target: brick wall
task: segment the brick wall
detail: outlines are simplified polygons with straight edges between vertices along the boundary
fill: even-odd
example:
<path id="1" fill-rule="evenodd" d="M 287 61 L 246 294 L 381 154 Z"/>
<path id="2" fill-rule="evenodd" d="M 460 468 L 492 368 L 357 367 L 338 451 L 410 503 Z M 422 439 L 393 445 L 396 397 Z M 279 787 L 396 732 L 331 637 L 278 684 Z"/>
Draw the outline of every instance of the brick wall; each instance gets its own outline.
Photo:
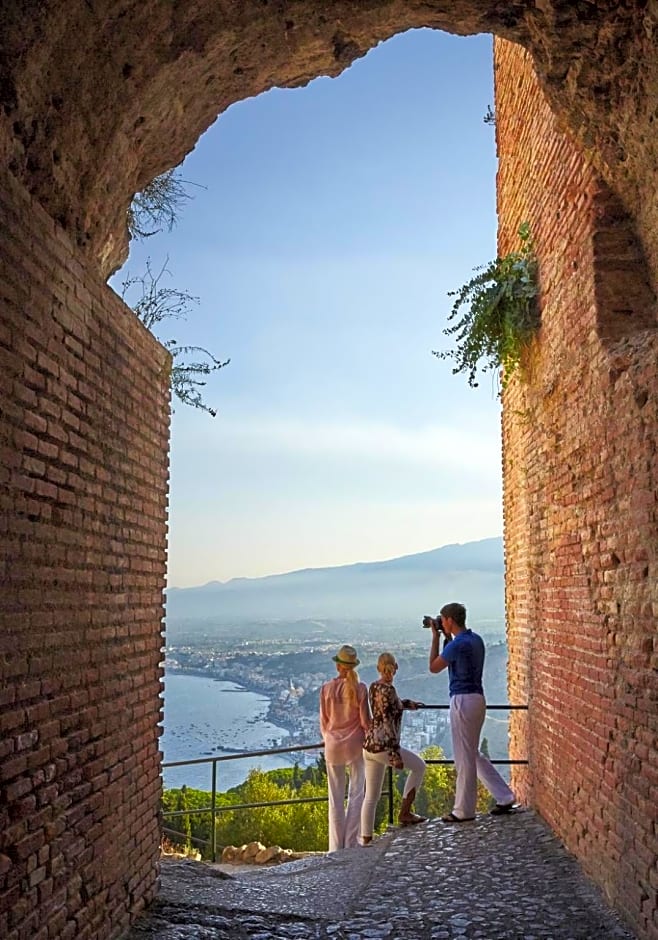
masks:
<path id="1" fill-rule="evenodd" d="M 160 637 L 164 578 L 168 423 L 166 355 L 101 281 L 81 265 L 78 251 L 15 182 L 0 178 L 0 533 L 0 935 L 11 940 L 101 940 L 118 936 L 154 893 L 158 852 Z M 541 266 L 543 325 L 539 344 L 528 359 L 525 381 L 512 381 L 504 407 L 505 518 L 511 701 L 530 703 L 528 716 L 514 716 L 512 750 L 532 763 L 516 780 L 519 795 L 535 805 L 643 938 L 658 938 L 656 807 L 658 803 L 658 649 L 656 636 L 658 527 L 658 336 L 649 273 L 630 217 L 556 123 L 522 50 L 497 40 L 496 59 L 500 248 L 512 249 L 519 223 L 530 221 Z"/>
<path id="2" fill-rule="evenodd" d="M 520 756 L 527 748 L 531 769 L 516 775 L 517 792 L 537 808 L 641 937 L 658 939 L 658 635 L 655 627 L 658 608 L 658 343 L 655 303 L 642 250 L 623 208 L 557 124 L 538 87 L 528 56 L 518 46 L 496 41 L 496 108 L 499 169 L 498 188 L 501 254 L 515 247 L 519 223 L 530 221 L 541 269 L 542 326 L 539 344 L 527 358 L 525 381 L 514 380 L 505 395 L 503 426 L 505 483 L 504 499 L 510 662 L 510 700 L 529 702 L 529 715 L 514 717 L 511 749 Z"/>
<path id="3" fill-rule="evenodd" d="M 159 778 L 158 723 L 160 719 L 162 591 L 164 587 L 169 420 L 166 354 L 102 281 L 82 268 L 68 239 L 13 180 L 0 180 L 0 449 L 0 620 L 0 936 L 9 940 L 115 938 L 154 895 L 157 880 Z"/>

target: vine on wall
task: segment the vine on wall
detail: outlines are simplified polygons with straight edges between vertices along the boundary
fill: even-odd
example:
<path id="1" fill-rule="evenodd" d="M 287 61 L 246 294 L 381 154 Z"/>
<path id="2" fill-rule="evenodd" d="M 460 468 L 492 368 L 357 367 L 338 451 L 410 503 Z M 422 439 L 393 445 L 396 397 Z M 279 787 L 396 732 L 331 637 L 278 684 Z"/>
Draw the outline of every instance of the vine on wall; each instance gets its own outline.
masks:
<path id="1" fill-rule="evenodd" d="M 519 250 L 498 258 L 486 265 L 474 269 L 478 273 L 458 290 L 447 294 L 456 298 L 448 318 L 449 324 L 443 331 L 445 335 L 454 338 L 455 348 L 433 352 L 439 359 L 454 359 L 453 374 L 466 373 L 470 387 L 477 387 L 477 371 L 502 370 L 501 385 L 503 390 L 520 365 L 524 352 L 541 324 L 538 300 L 538 268 L 528 222 L 521 224 L 518 233 L 521 244 Z"/>

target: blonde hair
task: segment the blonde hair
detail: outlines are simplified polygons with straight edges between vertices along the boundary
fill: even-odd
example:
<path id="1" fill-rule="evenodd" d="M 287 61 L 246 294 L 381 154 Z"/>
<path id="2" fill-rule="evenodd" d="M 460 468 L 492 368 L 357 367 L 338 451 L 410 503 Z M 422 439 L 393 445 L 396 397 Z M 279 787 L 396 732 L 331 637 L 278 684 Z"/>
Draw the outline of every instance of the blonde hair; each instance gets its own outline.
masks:
<path id="1" fill-rule="evenodd" d="M 359 677 L 355 667 L 343 665 L 339 665 L 341 678 L 345 680 L 347 699 L 348 703 L 352 705 L 356 704 L 358 700 L 357 689 L 359 682 Z"/>
<path id="2" fill-rule="evenodd" d="M 340 677 L 345 680 L 345 685 L 347 696 L 347 703 L 353 706 L 357 704 L 358 700 L 357 690 L 359 682 L 359 678 L 356 668 L 360 662 L 355 648 L 348 644 L 344 644 L 333 658 L 336 664 Z"/>
<path id="3" fill-rule="evenodd" d="M 378 657 L 377 664 L 377 670 L 382 676 L 393 677 L 397 663 L 395 658 L 391 652 L 384 652 Z"/>

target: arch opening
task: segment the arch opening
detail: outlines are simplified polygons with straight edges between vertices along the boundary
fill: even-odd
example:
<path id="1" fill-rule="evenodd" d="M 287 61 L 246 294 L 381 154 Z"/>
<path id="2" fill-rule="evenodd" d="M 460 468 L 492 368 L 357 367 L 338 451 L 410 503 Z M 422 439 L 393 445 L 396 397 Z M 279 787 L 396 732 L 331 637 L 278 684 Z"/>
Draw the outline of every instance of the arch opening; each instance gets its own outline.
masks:
<path id="1" fill-rule="evenodd" d="M 532 218 L 541 253 L 543 324 L 528 383 L 511 386 L 505 401 L 504 432 L 507 604 L 518 650 L 509 688 L 531 688 L 533 704 L 527 734 L 533 741 L 533 777 L 526 793 L 642 937 L 654 937 L 656 924 L 651 861 L 656 851 L 649 794 L 655 774 L 653 701 L 656 534 L 656 332 L 651 323 L 620 338 L 597 307 L 609 302 L 592 259 L 618 259 L 591 219 L 603 179 L 626 215 L 637 244 L 629 254 L 639 280 L 656 290 L 658 262 L 655 14 L 640 3 L 501 7 L 466 1 L 449 9 L 423 3 L 336 4 L 321 11 L 301 3 L 289 29 L 282 5 L 250 3 L 227 9 L 209 0 L 185 9 L 156 1 L 135 11 L 112 2 L 25 5 L 11 0 L 2 7 L 0 151 L 9 169 L 0 192 L 5 230 L 0 244 L 3 494 L 3 599 L 8 624 L 3 643 L 3 824 L 0 878 L 22 934 L 47 916 L 49 933 L 90 916 L 89 932 L 115 936 L 153 895 L 156 878 L 158 776 L 156 711 L 167 486 L 166 364 L 156 344 L 135 325 L 98 277 L 116 266 L 125 253 L 124 215 L 132 194 L 163 168 L 176 164 L 227 104 L 268 87 L 302 84 L 318 73 L 336 74 L 377 41 L 414 25 L 497 35 L 496 110 L 499 152 L 499 243 L 504 251 L 524 218 Z M 86 866 L 83 883 L 69 874 L 78 863 Z M 557 225 L 552 209 L 558 199 L 566 212 Z M 45 808 L 39 817 L 28 811 L 38 798 Z M 2 910 L 0 932 L 10 929 L 9 914 Z"/>
<path id="2" fill-rule="evenodd" d="M 653 201 L 642 180 L 657 165 L 649 102 L 656 83 L 651 16 L 608 3 L 583 11 L 564 1 L 550 7 L 485 5 L 465 0 L 445 10 L 441 3 L 410 2 L 352 4 L 339 1 L 320 11 L 312 4 L 299 6 L 293 16 L 283 8 L 254 1 L 236 9 L 204 0 L 185 11 L 155 2 L 138 11 L 119 9 L 108 0 L 91 8 L 81 0 L 68 0 L 65 13 L 54 3 L 39 4 L 26 20 L 25 6 L 14 0 L 3 8 L 2 113 L 5 162 L 107 275 L 121 263 L 126 253 L 125 213 L 133 194 L 158 173 L 179 163 L 204 130 L 232 103 L 272 87 L 300 86 L 318 75 L 336 75 L 380 41 L 413 27 L 428 27 L 462 35 L 489 33 L 521 45 L 531 54 L 542 89 L 562 123 L 593 153 L 601 172 L 632 215 L 638 215 L 638 232 L 649 258 L 655 259 Z M 638 92 L 648 106 L 628 111 Z"/>

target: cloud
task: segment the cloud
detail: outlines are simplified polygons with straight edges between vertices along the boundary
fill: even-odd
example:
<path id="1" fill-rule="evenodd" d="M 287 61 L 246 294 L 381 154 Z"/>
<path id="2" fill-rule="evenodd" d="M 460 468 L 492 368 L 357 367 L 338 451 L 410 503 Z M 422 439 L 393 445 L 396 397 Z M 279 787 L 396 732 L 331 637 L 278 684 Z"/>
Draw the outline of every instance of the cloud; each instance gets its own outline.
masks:
<path id="1" fill-rule="evenodd" d="M 214 451 L 218 446 L 225 454 L 257 456 L 265 459 L 279 457 L 321 458 L 340 461 L 348 458 L 355 461 L 373 460 L 378 463 L 394 463 L 411 467 L 415 465 L 460 473 L 485 467 L 489 476 L 492 469 L 499 473 L 499 461 L 492 462 L 492 455 L 500 454 L 500 436 L 498 427 L 471 430 L 436 424 L 412 428 L 368 421 L 314 422 L 292 419 L 249 419 L 223 422 L 220 432 L 211 444 Z M 206 449 L 210 441 L 198 442 L 200 450 Z"/>

